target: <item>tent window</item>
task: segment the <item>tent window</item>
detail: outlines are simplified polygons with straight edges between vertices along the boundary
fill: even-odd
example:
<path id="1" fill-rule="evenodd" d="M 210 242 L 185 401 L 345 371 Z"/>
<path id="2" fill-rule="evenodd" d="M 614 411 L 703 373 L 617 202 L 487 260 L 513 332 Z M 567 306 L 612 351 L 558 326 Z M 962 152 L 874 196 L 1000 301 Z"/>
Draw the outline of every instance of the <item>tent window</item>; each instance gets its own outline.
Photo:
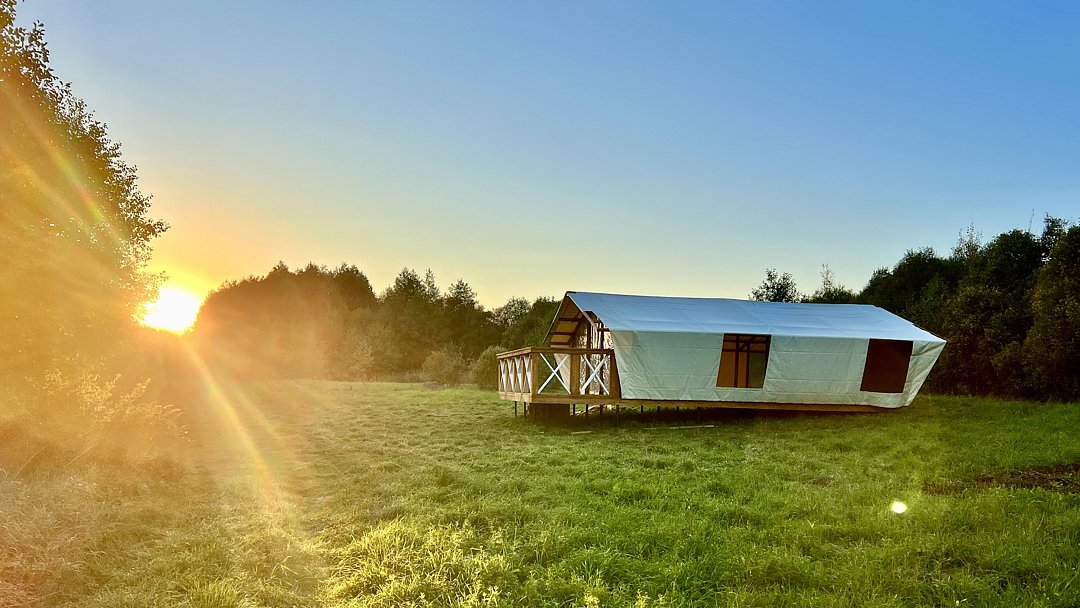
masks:
<path id="1" fill-rule="evenodd" d="M 903 392 L 913 347 L 913 341 L 870 339 L 861 387 L 861 391 L 888 393 L 899 393 Z"/>
<path id="2" fill-rule="evenodd" d="M 723 344 L 717 381 L 717 388 L 762 388 L 766 373 L 771 339 L 770 335 L 725 334 Z"/>

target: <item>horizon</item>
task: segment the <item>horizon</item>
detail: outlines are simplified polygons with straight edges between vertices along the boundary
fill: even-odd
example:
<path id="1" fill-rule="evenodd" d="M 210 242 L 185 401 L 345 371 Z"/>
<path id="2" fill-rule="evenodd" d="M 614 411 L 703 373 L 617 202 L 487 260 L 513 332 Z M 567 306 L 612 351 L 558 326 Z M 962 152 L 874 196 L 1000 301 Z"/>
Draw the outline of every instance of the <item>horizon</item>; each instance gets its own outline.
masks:
<path id="1" fill-rule="evenodd" d="M 988 238 L 1011 229 L 1038 229 L 1044 214 L 1075 219 L 1080 185 L 1074 162 L 1080 155 L 1080 127 L 1067 100 L 1080 96 L 1080 80 L 1071 68 L 1080 60 L 1079 9 L 1066 3 L 1021 8 L 1009 5 L 801 6 L 578 6 L 356 6 L 331 4 L 303 12 L 279 2 L 258 7 L 62 2 L 20 4 L 19 22 L 43 21 L 56 72 L 91 107 L 139 171 L 140 189 L 155 198 L 151 214 L 172 226 L 154 245 L 150 270 L 168 272 L 170 285 L 203 295 L 227 281 L 265 274 L 279 259 L 290 266 L 355 264 L 381 293 L 402 268 L 432 269 L 441 287 L 464 278 L 488 309 L 514 298 L 556 297 L 569 289 L 697 297 L 745 298 L 770 267 L 792 275 L 805 292 L 819 284 L 822 265 L 828 265 L 840 283 L 858 291 L 878 267 L 892 267 L 907 250 L 929 247 L 946 254 L 969 224 Z"/>

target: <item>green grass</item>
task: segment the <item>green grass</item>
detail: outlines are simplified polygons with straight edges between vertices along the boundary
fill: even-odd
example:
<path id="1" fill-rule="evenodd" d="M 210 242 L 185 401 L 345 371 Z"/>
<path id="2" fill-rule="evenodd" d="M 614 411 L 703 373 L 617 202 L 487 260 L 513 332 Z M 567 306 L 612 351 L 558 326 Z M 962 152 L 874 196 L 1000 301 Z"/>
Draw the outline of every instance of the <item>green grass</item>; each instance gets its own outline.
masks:
<path id="1" fill-rule="evenodd" d="M 926 396 L 902 412 L 876 415 L 775 417 L 729 416 L 707 421 L 712 428 L 672 429 L 697 423 L 694 412 L 677 419 L 603 416 L 587 427 L 545 427 L 511 416 L 511 405 L 470 389 L 431 390 L 418 385 L 306 382 L 252 384 L 219 394 L 205 422 L 194 428 L 183 472 L 91 461 L 80 468 L 0 475 L 0 606 L 26 604 L 69 606 L 1075 606 L 1080 604 L 1080 494 L 1010 485 L 1011 472 L 1080 461 L 1080 406 Z M 909 505 L 902 516 L 889 511 L 894 500 Z"/>

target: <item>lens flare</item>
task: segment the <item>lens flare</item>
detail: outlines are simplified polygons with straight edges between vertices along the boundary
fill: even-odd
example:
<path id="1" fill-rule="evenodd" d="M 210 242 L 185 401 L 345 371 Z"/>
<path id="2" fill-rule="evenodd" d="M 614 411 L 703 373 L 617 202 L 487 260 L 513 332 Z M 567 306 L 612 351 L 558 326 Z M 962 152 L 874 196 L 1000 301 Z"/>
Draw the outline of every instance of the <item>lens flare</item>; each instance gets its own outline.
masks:
<path id="1" fill-rule="evenodd" d="M 891 504 L 890 509 L 894 514 L 902 514 L 907 511 L 908 507 L 904 502 L 899 501 L 895 501 Z"/>
<path id="2" fill-rule="evenodd" d="M 168 286 L 161 286 L 157 300 L 147 305 L 145 313 L 141 320 L 144 325 L 177 333 L 182 333 L 191 327 L 195 322 L 201 303 L 200 298 L 184 290 Z"/>

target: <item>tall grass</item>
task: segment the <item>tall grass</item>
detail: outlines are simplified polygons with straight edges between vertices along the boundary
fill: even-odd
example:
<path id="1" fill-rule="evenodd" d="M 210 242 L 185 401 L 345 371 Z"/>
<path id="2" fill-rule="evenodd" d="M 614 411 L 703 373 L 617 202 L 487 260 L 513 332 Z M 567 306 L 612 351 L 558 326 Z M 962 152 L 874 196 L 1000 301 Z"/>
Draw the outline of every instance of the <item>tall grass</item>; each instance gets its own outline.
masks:
<path id="1" fill-rule="evenodd" d="M 246 385 L 220 394 L 192 439 L 181 475 L 170 477 L 93 465 L 74 475 L 0 477 L 0 522 L 3 546 L 56 548 L 41 554 L 40 568 L 3 566 L 0 581 L 42 605 L 117 606 L 747 606 L 1080 605 L 1080 495 L 1046 489 L 1014 487 L 1007 482 L 1011 471 L 1080 461 L 1080 410 L 1075 406 L 925 396 L 904 412 L 877 415 L 770 417 L 739 415 L 711 419 L 712 428 L 691 428 L 695 413 L 674 419 L 632 416 L 592 418 L 589 427 L 546 427 L 512 417 L 510 405 L 473 389 L 432 390 L 421 386 L 303 381 Z M 889 509 L 896 500 L 908 505 L 903 515 Z M 34 508 L 58 500 L 55 510 Z"/>

